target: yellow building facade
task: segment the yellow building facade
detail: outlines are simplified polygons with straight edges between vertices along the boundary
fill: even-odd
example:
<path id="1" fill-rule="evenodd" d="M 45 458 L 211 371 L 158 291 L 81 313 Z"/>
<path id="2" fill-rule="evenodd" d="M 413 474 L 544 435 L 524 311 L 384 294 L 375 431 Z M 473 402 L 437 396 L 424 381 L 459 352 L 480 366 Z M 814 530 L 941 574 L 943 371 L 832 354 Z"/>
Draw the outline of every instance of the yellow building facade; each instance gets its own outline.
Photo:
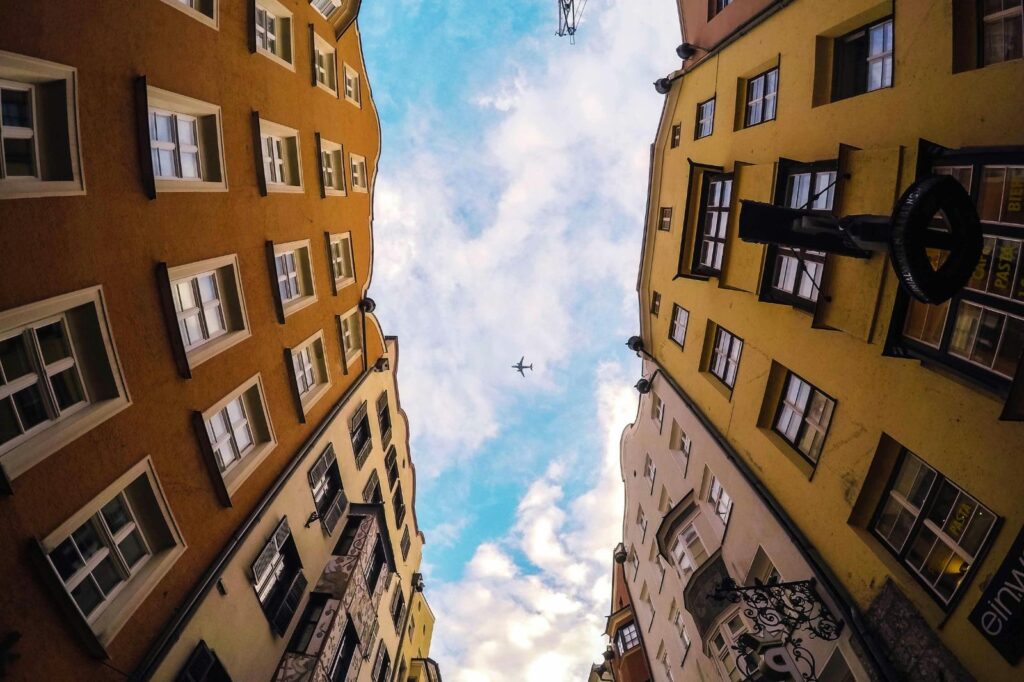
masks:
<path id="1" fill-rule="evenodd" d="M 1020 646 L 999 641 L 1003 621 L 1021 623 L 1013 590 L 999 592 L 1002 565 L 1016 562 L 1023 519 L 1024 474 L 1014 458 L 1022 449 L 1020 354 L 1024 346 L 1024 263 L 1021 255 L 1024 152 L 1019 105 L 1024 79 L 1019 40 L 1020 4 L 1009 2 L 995 14 L 988 4 L 951 0 L 727 2 L 681 1 L 684 67 L 658 83 L 667 96 L 652 153 L 651 182 L 639 284 L 642 346 L 770 493 L 843 586 L 900 679 L 935 679 L 935 673 L 1008 681 L 1020 676 Z M 745 201 L 818 211 L 824 216 L 891 215 L 895 203 L 912 183 L 932 174 L 952 175 L 973 198 L 985 234 L 983 256 L 969 283 L 946 304 L 929 307 L 902 290 L 886 252 L 842 253 L 809 244 L 799 250 L 739 231 Z M 922 644 L 911 644 L 907 633 L 920 634 Z"/>

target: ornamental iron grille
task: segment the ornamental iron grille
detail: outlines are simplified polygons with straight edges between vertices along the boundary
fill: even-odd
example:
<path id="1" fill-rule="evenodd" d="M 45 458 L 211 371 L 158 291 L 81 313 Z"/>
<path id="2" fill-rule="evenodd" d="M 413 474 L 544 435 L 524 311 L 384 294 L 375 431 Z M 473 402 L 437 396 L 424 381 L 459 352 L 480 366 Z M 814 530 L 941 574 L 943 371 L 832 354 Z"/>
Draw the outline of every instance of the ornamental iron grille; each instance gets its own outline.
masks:
<path id="1" fill-rule="evenodd" d="M 780 646 L 786 649 L 804 682 L 817 682 L 817 671 L 814 657 L 804 645 L 804 638 L 798 635 L 805 631 L 807 638 L 834 642 L 840 635 L 845 624 L 836 618 L 817 594 L 815 579 L 790 582 L 777 582 L 778 578 L 774 576 L 766 583 L 756 579 L 754 586 L 740 586 L 731 578 L 722 579 L 708 598 L 718 602 L 727 601 L 734 604 L 743 603 L 743 613 L 753 623 L 752 632 L 740 636 L 732 647 L 737 653 L 737 665 L 746 680 L 761 679 L 760 653 L 767 646 Z"/>

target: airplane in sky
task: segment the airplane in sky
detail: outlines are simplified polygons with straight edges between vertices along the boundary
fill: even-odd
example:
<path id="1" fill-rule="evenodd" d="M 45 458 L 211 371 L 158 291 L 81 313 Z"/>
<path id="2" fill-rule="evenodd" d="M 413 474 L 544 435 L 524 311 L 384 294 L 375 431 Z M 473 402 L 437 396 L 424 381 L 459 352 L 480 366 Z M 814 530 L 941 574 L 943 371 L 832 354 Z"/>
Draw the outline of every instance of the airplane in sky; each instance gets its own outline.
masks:
<path id="1" fill-rule="evenodd" d="M 512 368 L 516 370 L 524 377 L 525 377 L 524 369 L 529 369 L 533 372 L 533 367 L 532 363 L 529 365 L 524 365 L 525 357 L 524 355 L 518 363 L 511 366 Z"/>

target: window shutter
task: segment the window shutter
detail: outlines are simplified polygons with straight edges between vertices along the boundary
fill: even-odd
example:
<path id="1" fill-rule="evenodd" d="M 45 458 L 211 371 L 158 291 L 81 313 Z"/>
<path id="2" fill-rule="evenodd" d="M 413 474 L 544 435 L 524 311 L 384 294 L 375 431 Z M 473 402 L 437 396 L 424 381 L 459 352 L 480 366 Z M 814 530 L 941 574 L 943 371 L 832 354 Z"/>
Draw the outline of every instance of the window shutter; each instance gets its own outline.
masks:
<path id="1" fill-rule="evenodd" d="M 271 622 L 276 633 L 283 636 L 287 630 L 289 624 L 297 610 L 308 582 L 300 570 L 295 576 L 286 595 L 277 609 Z"/>
<path id="2" fill-rule="evenodd" d="M 362 419 L 366 417 L 367 409 L 367 405 L 366 401 L 363 401 L 360 406 L 352 416 L 350 419 L 350 432 L 355 432 Z"/>
<path id="3" fill-rule="evenodd" d="M 367 642 L 367 645 L 363 653 L 363 659 L 367 660 L 370 656 L 372 652 L 372 644 L 376 637 L 380 623 L 374 618 Z"/>
<path id="4" fill-rule="evenodd" d="M 332 444 L 328 446 L 313 465 L 308 474 L 308 479 L 311 486 L 315 486 L 318 481 L 325 476 L 329 468 L 336 460 Z"/>
<path id="5" fill-rule="evenodd" d="M 206 644 L 204 640 L 200 640 L 181 672 L 178 676 L 176 682 L 204 682 L 217 661 L 216 657 Z"/>
<path id="6" fill-rule="evenodd" d="M 135 80 L 134 89 L 137 141 L 142 185 L 146 196 L 151 200 L 156 198 L 156 188 L 152 157 L 149 124 L 148 92 L 146 76 L 138 76 Z"/>
<path id="7" fill-rule="evenodd" d="M 329 509 L 323 517 L 322 521 L 329 535 L 333 533 L 343 512 L 346 501 L 343 491 L 339 491 L 334 498 Z"/>
<path id="8" fill-rule="evenodd" d="M 321 134 L 318 132 L 315 133 L 315 150 L 317 162 L 320 193 L 321 198 L 326 198 L 326 187 L 324 179 L 323 154 Z M 315 87 L 316 82 L 315 51 L 314 53 L 314 64 L 313 69 L 314 73 L 313 78 Z M 310 24 L 310 30 L 312 34 L 313 27 Z"/>

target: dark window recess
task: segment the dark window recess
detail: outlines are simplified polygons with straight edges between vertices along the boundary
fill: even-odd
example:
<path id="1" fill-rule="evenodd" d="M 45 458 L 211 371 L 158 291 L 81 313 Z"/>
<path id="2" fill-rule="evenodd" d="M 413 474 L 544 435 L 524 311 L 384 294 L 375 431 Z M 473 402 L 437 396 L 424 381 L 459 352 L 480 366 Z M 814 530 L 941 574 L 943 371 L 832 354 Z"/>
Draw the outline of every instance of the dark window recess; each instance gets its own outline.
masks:
<path id="1" fill-rule="evenodd" d="M 377 504 L 383 501 L 379 479 L 377 472 L 373 471 L 370 477 L 364 487 L 363 492 L 363 501 L 370 504 Z"/>
<path id="2" fill-rule="evenodd" d="M 333 446 L 328 446 L 308 472 L 308 478 L 313 496 L 318 517 L 329 535 L 333 532 L 344 510 L 347 503 L 342 487 L 340 474 Z"/>
<path id="3" fill-rule="evenodd" d="M 650 311 L 652 315 L 656 316 L 660 313 L 661 296 L 659 292 L 653 292 L 652 297 Z"/>
<path id="4" fill-rule="evenodd" d="M 725 9 L 728 6 L 732 3 L 732 0 L 709 0 L 709 20 Z"/>
<path id="5" fill-rule="evenodd" d="M 706 274 L 716 275 L 721 273 L 727 236 L 733 179 L 731 174 L 706 174 L 704 178 L 701 200 L 701 208 L 700 229 L 694 255 L 695 261 L 693 265 L 694 271 Z"/>
<path id="6" fill-rule="evenodd" d="M 891 87 L 893 79 L 893 23 L 891 17 L 860 28 L 846 35 L 836 39 L 834 47 L 832 89 L 832 97 L 834 101 L 884 88 Z"/>
<path id="7" fill-rule="evenodd" d="M 305 609 L 302 614 L 287 648 L 289 652 L 311 655 L 317 655 L 317 650 L 311 650 L 310 645 L 313 640 L 313 636 L 322 620 L 328 619 L 333 616 L 336 610 L 330 610 L 326 608 L 330 594 L 313 592 L 310 596 Z M 323 623 L 325 631 L 327 623 Z"/>
<path id="8" fill-rule="evenodd" d="M 662 231 L 670 231 L 672 222 L 672 207 L 661 207 L 660 210 L 658 229 Z"/>
<path id="9" fill-rule="evenodd" d="M 829 428 L 832 415 L 835 408 L 835 401 L 830 397 L 792 372 L 788 372 L 783 390 L 773 423 L 773 430 L 777 433 L 804 457 L 813 464 L 817 463 Z"/>
<path id="10" fill-rule="evenodd" d="M 372 439 L 369 421 L 367 411 L 367 403 L 364 401 L 352 416 L 350 420 L 350 432 L 353 451 L 357 466 L 361 468 L 372 449 Z"/>
<path id="11" fill-rule="evenodd" d="M 251 571 L 257 596 L 275 633 L 283 636 L 302 598 L 307 582 L 302 572 L 302 565 L 286 518 L 284 518 L 251 566 Z"/>
<path id="12" fill-rule="evenodd" d="M 394 625 L 397 630 L 401 625 L 401 620 L 404 613 L 405 605 L 405 600 L 400 585 L 396 589 L 390 608 L 390 612 Z"/>
<path id="13" fill-rule="evenodd" d="M 872 523 L 871 530 L 908 570 L 944 608 L 951 608 L 954 600 L 961 593 L 973 566 L 990 541 L 997 519 L 993 512 L 905 448 Z"/>
<path id="14" fill-rule="evenodd" d="M 352 546 L 358 534 L 361 525 L 366 517 L 359 515 L 350 515 L 347 520 L 346 524 L 333 551 L 333 556 L 348 556 L 351 552 Z"/>
<path id="15" fill-rule="evenodd" d="M 377 656 L 372 673 L 372 682 L 386 682 L 389 674 L 391 665 L 390 656 L 382 640 L 379 646 Z"/>
<path id="16" fill-rule="evenodd" d="M 411 543 L 410 532 L 408 527 L 406 527 L 403 532 L 401 543 L 401 551 L 403 560 L 406 560 L 411 547 Z"/>
<path id="17" fill-rule="evenodd" d="M 386 557 L 382 537 L 378 535 L 374 544 L 373 550 L 365 572 L 365 577 L 369 593 L 372 595 L 375 591 L 386 564 Z"/>
<path id="18" fill-rule="evenodd" d="M 742 353 L 743 341 L 721 326 L 716 326 L 715 330 L 714 345 L 711 352 L 709 367 L 709 372 L 718 379 L 730 389 L 734 387 L 738 371 L 738 366 Z"/>
<path id="19" fill-rule="evenodd" d="M 681 124 L 677 123 L 672 126 L 671 132 L 671 136 L 670 147 L 675 148 L 679 147 L 681 140 Z"/>
<path id="20" fill-rule="evenodd" d="M 346 624 L 341 643 L 331 669 L 330 678 L 332 682 L 345 682 L 354 657 L 355 652 L 360 643 L 357 633 L 351 619 L 350 618 Z"/>
<path id="21" fill-rule="evenodd" d="M 213 651 L 201 639 L 177 677 L 175 682 L 231 682 L 231 678 Z"/>
<path id="22" fill-rule="evenodd" d="M 902 332 L 897 345 L 903 353 L 935 360 L 982 384 L 1003 392 L 1012 385 L 1024 348 L 1024 187 L 1024 155 L 1017 151 L 988 153 L 944 152 L 929 171 L 953 176 L 969 191 L 976 204 L 984 235 L 982 255 L 970 280 L 951 300 L 940 305 L 928 305 L 904 296 L 894 308 L 893 327 Z M 933 262 L 938 267 L 946 256 L 946 252 L 931 250 Z"/>
<path id="23" fill-rule="evenodd" d="M 404 521 L 406 510 L 405 500 L 399 483 L 392 500 L 396 526 L 400 527 Z"/>
<path id="24" fill-rule="evenodd" d="M 385 457 L 384 463 L 389 484 L 389 488 L 393 488 L 397 482 L 399 477 L 399 472 L 397 460 L 397 453 L 395 448 L 393 445 L 388 451 Z"/>
<path id="25" fill-rule="evenodd" d="M 1022 36 L 1024 36 L 1024 12 L 1022 0 L 980 0 L 981 19 L 979 41 L 981 46 L 982 64 L 987 65 L 1021 58 L 1024 54 L 1022 47 Z"/>
<path id="26" fill-rule="evenodd" d="M 392 424 L 387 393 L 385 392 L 378 397 L 376 405 L 379 425 L 382 441 L 382 447 L 386 448 L 390 443 L 392 435 Z"/>
<path id="27" fill-rule="evenodd" d="M 639 645 L 639 635 L 635 623 L 631 622 L 619 629 L 616 635 L 616 643 L 619 655 L 621 656 Z"/>

